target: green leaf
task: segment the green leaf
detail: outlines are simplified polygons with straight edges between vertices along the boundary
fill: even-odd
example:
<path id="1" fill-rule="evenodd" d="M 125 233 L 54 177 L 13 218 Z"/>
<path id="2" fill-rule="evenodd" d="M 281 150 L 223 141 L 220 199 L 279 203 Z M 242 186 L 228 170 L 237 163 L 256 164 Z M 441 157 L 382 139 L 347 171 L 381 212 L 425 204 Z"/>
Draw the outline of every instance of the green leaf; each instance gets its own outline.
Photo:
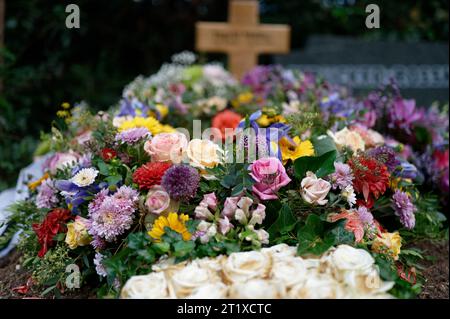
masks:
<path id="1" fill-rule="evenodd" d="M 279 234 L 286 233 L 292 230 L 295 226 L 297 222 L 297 220 L 290 208 L 287 204 L 283 204 L 279 212 L 278 217 L 275 221 L 268 229 L 268 231 L 270 238 L 274 238 Z"/>
<path id="2" fill-rule="evenodd" d="M 332 233 L 328 232 L 325 233 L 324 226 L 325 222 L 321 220 L 319 216 L 314 214 L 310 214 L 307 219 L 304 226 L 299 229 L 297 234 L 298 242 L 298 254 L 301 255 L 307 254 L 320 255 L 326 251 L 334 245 L 335 239 Z"/>
<path id="3" fill-rule="evenodd" d="M 332 236 L 333 236 L 334 240 L 334 245 L 347 244 L 352 244 L 355 242 L 355 238 L 353 233 L 346 230 L 345 227 L 346 222 L 347 221 L 343 220 L 337 223 L 338 225 L 329 231 Z"/>
<path id="4" fill-rule="evenodd" d="M 100 174 L 104 175 L 105 176 L 109 175 L 109 169 L 108 165 L 104 162 L 103 161 L 99 161 L 97 165 L 99 169 Z"/>
<path id="5" fill-rule="evenodd" d="M 174 255 L 177 257 L 181 257 L 185 256 L 191 252 L 195 247 L 195 245 L 194 241 L 179 241 L 174 244 Z"/>
<path id="6" fill-rule="evenodd" d="M 323 136 L 316 137 L 312 139 L 312 144 L 313 142 L 314 149 L 316 156 L 320 156 L 328 152 L 333 151 L 337 151 L 335 143 L 331 137 L 325 135 L 321 135 Z"/>
<path id="7" fill-rule="evenodd" d="M 120 182 L 122 181 L 122 176 L 118 175 L 113 175 L 109 176 L 105 179 L 109 186 L 110 185 L 116 185 Z"/>
<path id="8" fill-rule="evenodd" d="M 320 156 L 316 157 L 306 156 L 308 157 L 301 157 L 294 161 L 295 176 L 300 179 L 304 177 L 308 171 L 314 172 L 318 178 L 323 177 L 330 174 L 334 172 L 334 163 L 337 157 L 337 153 L 334 149 Z"/>
<path id="9" fill-rule="evenodd" d="M 164 255 L 166 253 L 170 250 L 170 244 L 165 242 L 160 242 L 162 243 L 155 243 L 152 245 L 152 249 L 158 254 L 160 255 Z"/>

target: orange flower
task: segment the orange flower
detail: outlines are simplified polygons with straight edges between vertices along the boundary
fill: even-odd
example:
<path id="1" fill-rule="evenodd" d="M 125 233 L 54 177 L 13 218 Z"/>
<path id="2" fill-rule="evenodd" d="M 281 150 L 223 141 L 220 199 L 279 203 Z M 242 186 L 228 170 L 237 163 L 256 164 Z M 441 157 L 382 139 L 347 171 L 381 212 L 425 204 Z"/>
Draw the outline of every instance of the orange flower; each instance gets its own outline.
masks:
<path id="1" fill-rule="evenodd" d="M 232 129 L 236 129 L 240 122 L 242 118 L 239 114 L 230 110 L 226 110 L 216 114 L 216 115 L 212 120 L 212 127 L 215 128 L 219 129 L 221 133 L 222 140 L 225 140 L 225 129 L 227 128 Z"/>
<path id="2" fill-rule="evenodd" d="M 341 213 L 337 214 L 333 214 L 329 216 L 330 223 L 331 222 L 335 222 L 342 219 L 347 219 L 346 223 L 345 228 L 348 231 L 353 233 L 355 237 L 355 241 L 358 242 L 362 241 L 362 240 L 364 236 L 364 225 L 357 214 L 355 213 L 356 212 L 343 210 Z"/>

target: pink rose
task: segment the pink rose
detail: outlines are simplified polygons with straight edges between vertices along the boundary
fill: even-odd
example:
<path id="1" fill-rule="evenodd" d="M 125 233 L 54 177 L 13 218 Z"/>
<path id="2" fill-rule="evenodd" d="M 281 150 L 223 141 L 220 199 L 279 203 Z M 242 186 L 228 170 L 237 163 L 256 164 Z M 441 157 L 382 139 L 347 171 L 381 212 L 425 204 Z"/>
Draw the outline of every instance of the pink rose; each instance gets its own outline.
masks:
<path id="1" fill-rule="evenodd" d="M 263 158 L 256 161 L 249 166 L 249 168 L 251 171 L 250 175 L 256 182 L 253 186 L 253 192 L 258 195 L 261 200 L 270 200 L 278 198 L 276 194 L 280 188 L 287 185 L 291 180 L 288 176 L 284 167 L 279 159 L 274 157 L 267 158 Z"/>
<path id="2" fill-rule="evenodd" d="M 61 152 L 56 153 L 48 159 L 46 161 L 44 164 L 44 168 L 49 170 L 51 174 L 56 174 L 56 173 L 58 169 L 62 169 L 66 166 L 70 166 L 75 165 L 78 161 L 80 157 L 80 155 L 72 151 L 71 151 L 64 153 L 59 153 Z"/>
<path id="3" fill-rule="evenodd" d="M 171 133 L 162 133 L 158 134 L 152 138 L 152 140 L 146 142 L 144 146 L 144 150 L 151 156 L 152 161 L 163 162 L 170 161 L 174 163 L 179 163 L 183 160 L 184 154 L 188 146 L 188 142 L 185 135 L 179 132 L 175 132 Z"/>
<path id="4" fill-rule="evenodd" d="M 311 172 L 307 172 L 307 176 L 301 181 L 301 195 L 303 199 L 307 202 L 311 204 L 325 205 L 329 200 L 325 199 L 329 192 L 331 188 L 331 184 L 327 181 L 320 178 L 317 178 L 315 174 Z"/>
<path id="5" fill-rule="evenodd" d="M 168 210 L 170 206 L 171 200 L 169 195 L 161 186 L 157 185 L 150 188 L 145 202 L 145 205 L 150 213 L 158 215 Z"/>

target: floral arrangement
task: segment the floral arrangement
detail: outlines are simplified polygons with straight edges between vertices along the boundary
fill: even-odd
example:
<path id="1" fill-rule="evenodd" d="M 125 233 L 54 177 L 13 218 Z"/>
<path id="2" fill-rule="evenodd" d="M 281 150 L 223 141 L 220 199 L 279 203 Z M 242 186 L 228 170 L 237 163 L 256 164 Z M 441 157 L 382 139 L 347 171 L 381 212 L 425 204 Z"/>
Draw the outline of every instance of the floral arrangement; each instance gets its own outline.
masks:
<path id="1" fill-rule="evenodd" d="M 45 293 L 62 291 L 68 277 L 67 266 L 76 265 L 81 272 L 80 284 L 89 285 L 99 296 L 146 297 L 202 297 L 214 290 L 213 296 L 239 298 L 288 297 L 292 298 L 323 297 L 349 298 L 414 297 L 420 290 L 422 280 L 418 262 L 424 256 L 408 243 L 418 238 L 445 236 L 445 216 L 439 212 L 441 205 L 448 203 L 448 123 L 445 110 L 417 108 L 413 100 L 404 100 L 394 82 L 363 97 L 354 97 L 345 88 L 332 86 L 323 79 L 277 66 L 260 66 L 249 72 L 239 84 L 221 66 L 193 64 L 192 54 L 183 53 L 150 78 L 138 78 L 125 88 L 122 100 L 108 111 L 92 115 L 84 104 L 73 107 L 63 104 L 50 134 L 45 136 L 41 149 L 53 151 L 45 164 L 43 177 L 29 183 L 29 199 L 13 206 L 7 235 L 22 229 L 21 249 L 24 255 L 24 266 L 31 268 L 34 285 L 45 287 Z M 370 274 L 379 284 L 375 290 L 363 283 Z M 194 124 L 185 121 L 199 118 L 208 129 L 203 132 Z M 240 269 L 247 260 L 259 268 L 247 271 Z"/>

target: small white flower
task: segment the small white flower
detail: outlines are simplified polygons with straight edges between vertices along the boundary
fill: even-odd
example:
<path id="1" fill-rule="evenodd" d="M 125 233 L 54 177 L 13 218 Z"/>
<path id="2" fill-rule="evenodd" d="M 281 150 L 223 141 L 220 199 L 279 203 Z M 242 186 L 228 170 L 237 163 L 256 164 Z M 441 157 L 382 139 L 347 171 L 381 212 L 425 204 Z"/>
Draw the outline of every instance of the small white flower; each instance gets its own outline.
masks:
<path id="1" fill-rule="evenodd" d="M 343 191 L 342 189 L 341 196 L 345 199 L 346 199 L 350 207 L 353 207 L 354 204 L 356 204 L 356 195 L 354 191 L 354 189 L 352 185 L 347 185 Z"/>
<path id="2" fill-rule="evenodd" d="M 85 187 L 90 185 L 93 184 L 99 172 L 99 171 L 93 168 L 84 168 L 79 171 L 76 175 L 72 177 L 71 181 L 76 185 L 79 187 Z"/>

